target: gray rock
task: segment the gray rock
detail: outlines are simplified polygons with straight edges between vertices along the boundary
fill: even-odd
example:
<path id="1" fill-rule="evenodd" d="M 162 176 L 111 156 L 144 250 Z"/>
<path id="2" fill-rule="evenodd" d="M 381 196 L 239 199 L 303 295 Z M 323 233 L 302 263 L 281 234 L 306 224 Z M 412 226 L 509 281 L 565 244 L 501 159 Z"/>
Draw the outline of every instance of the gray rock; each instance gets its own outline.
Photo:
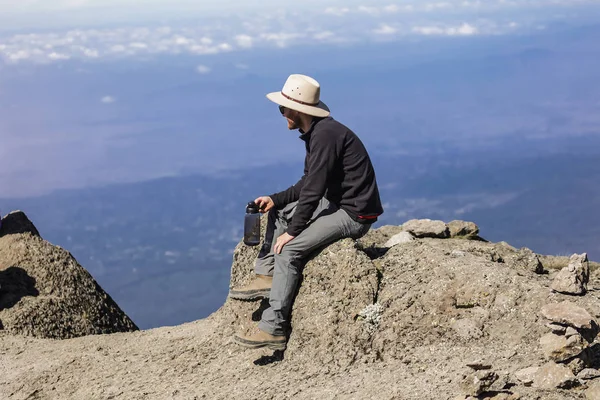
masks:
<path id="1" fill-rule="evenodd" d="M 577 374 L 577 378 L 587 380 L 591 380 L 600 377 L 600 373 L 597 369 L 591 368 L 586 368 Z"/>
<path id="2" fill-rule="evenodd" d="M 534 380 L 534 378 L 536 374 L 540 367 L 535 366 L 519 370 L 519 371 L 515 372 L 515 377 L 522 383 L 526 386 L 531 386 Z"/>
<path id="3" fill-rule="evenodd" d="M 564 334 L 567 337 L 576 336 L 574 335 L 579 335 L 578 331 L 572 327 L 567 327 Z"/>
<path id="4" fill-rule="evenodd" d="M 492 364 L 487 361 L 483 360 L 474 360 L 469 362 L 468 363 L 467 361 L 466 366 L 476 371 L 481 370 L 488 370 L 492 368 Z"/>
<path id="5" fill-rule="evenodd" d="M 582 337 L 578 334 L 569 337 L 565 336 L 559 336 L 553 333 L 549 333 L 541 337 L 540 341 L 540 345 L 546 358 L 558 362 L 562 362 L 567 360 L 580 354 L 587 346 Z"/>
<path id="6" fill-rule="evenodd" d="M 25 233 L 30 233 L 35 236 L 40 236 L 40 235 L 37 229 L 34 225 L 28 218 L 24 212 L 20 211 L 13 211 L 3 218 L 2 217 L 0 228 L 0 237 L 5 235 Z"/>
<path id="7" fill-rule="evenodd" d="M 584 393 L 586 397 L 587 400 L 600 400 L 600 382 L 595 382 L 589 386 L 588 389 L 586 389 Z"/>
<path id="8" fill-rule="evenodd" d="M 451 235 L 447 226 L 443 221 L 426 219 L 414 219 L 409 221 L 408 221 L 401 226 L 404 231 L 411 232 L 415 236 L 419 238 L 423 238 L 427 237 L 432 238 L 447 238 Z"/>
<path id="9" fill-rule="evenodd" d="M 473 339 L 478 339 L 482 337 L 483 333 L 479 325 L 472 319 L 467 318 L 454 321 L 451 326 L 455 331 L 461 338 L 466 340 Z"/>
<path id="10" fill-rule="evenodd" d="M 466 252 L 460 250 L 456 250 L 456 249 L 452 251 L 450 255 L 453 257 L 462 257 L 466 256 Z"/>
<path id="11" fill-rule="evenodd" d="M 384 245 L 384 247 L 389 248 L 393 247 L 399 244 L 406 243 L 415 240 L 415 237 L 409 232 L 407 232 L 403 231 L 391 237 Z"/>
<path id="12" fill-rule="evenodd" d="M 567 328 L 566 326 L 554 323 L 549 323 L 545 326 L 551 329 L 552 333 L 560 335 L 565 334 Z"/>
<path id="13" fill-rule="evenodd" d="M 498 379 L 498 375 L 492 371 L 478 371 L 471 374 L 467 375 L 460 385 L 463 392 L 468 395 L 473 396 L 477 396 L 487 391 L 494 383 Z"/>
<path id="14" fill-rule="evenodd" d="M 572 255 L 569 262 L 569 265 L 561 270 L 554 279 L 551 286 L 552 290 L 560 293 L 567 294 L 578 295 L 585 294 L 587 290 L 587 286 L 589 279 L 589 264 L 586 252 L 580 255 L 576 254 Z"/>
<path id="15" fill-rule="evenodd" d="M 63 339 L 83 336 L 133 331 L 138 329 L 132 321 L 69 252 L 44 240 L 38 235 L 37 230 L 22 212 L 16 212 L 8 215 L 3 221 L 9 221 L 1 227 L 3 234 L 0 238 L 0 274 L 3 279 L 0 300 L 0 319 L 3 330 L 9 334 L 32 336 L 40 338 Z"/>
<path id="16" fill-rule="evenodd" d="M 371 357 L 371 328 L 381 321 L 376 320 L 373 311 L 378 311 L 373 307 L 366 309 L 368 305 L 373 305 L 378 284 L 378 271 L 365 252 L 360 250 L 353 239 L 344 239 L 328 246 L 307 263 L 303 270 L 304 278 L 293 305 L 292 317 L 293 335 L 288 343 L 285 358 L 297 362 L 304 360 L 312 360 L 332 368 L 345 367 L 364 357 Z M 226 320 L 224 336 L 248 332 L 257 324 L 251 319 L 259 306 L 255 303 L 249 303 L 229 300 L 224 307 L 223 314 L 236 318 Z M 234 251 L 231 275 L 232 286 L 242 285 L 251 280 L 253 276 L 253 264 L 261 246 L 249 247 L 240 243 Z M 361 310 L 370 312 L 369 321 L 358 317 Z M 240 331 L 240 325 L 244 330 Z"/>
<path id="17" fill-rule="evenodd" d="M 542 264 L 537 254 L 536 254 L 531 250 L 527 248 L 521 248 L 515 255 L 512 263 L 513 267 L 519 268 L 539 274 L 541 274 L 545 272 Z"/>
<path id="18" fill-rule="evenodd" d="M 559 324 L 569 326 L 580 329 L 593 329 L 597 324 L 590 314 L 584 309 L 568 301 L 564 301 L 559 303 L 548 304 L 542 307 L 541 312 L 545 318 Z"/>
<path id="19" fill-rule="evenodd" d="M 573 374 L 577 375 L 587 367 L 586 361 L 583 359 L 586 357 L 582 357 L 585 353 L 586 352 L 582 352 L 581 354 L 567 361 L 565 364 L 573 373 Z"/>
<path id="20" fill-rule="evenodd" d="M 576 377 L 569 368 L 561 364 L 557 364 L 553 362 L 549 362 L 538 369 L 533 376 L 533 386 L 537 388 L 549 390 L 560 388 L 568 389 L 578 384 Z"/>
<path id="21" fill-rule="evenodd" d="M 454 220 L 447 224 L 449 231 L 450 237 L 455 238 L 464 238 L 468 239 L 471 238 L 475 238 L 478 236 L 479 230 L 478 226 L 474 223 L 465 221 L 458 220 Z"/>

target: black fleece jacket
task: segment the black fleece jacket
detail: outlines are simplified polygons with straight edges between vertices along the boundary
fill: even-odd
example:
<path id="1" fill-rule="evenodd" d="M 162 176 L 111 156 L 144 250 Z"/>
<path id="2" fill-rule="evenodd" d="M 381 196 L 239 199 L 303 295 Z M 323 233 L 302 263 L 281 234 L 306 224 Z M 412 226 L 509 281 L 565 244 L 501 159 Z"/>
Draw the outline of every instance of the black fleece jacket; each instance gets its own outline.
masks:
<path id="1" fill-rule="evenodd" d="M 374 223 L 383 212 L 374 170 L 368 154 L 362 142 L 351 130 L 331 117 L 314 119 L 311 128 L 299 137 L 305 142 L 306 152 L 304 174 L 298 182 L 286 190 L 270 195 L 277 209 L 291 202 L 298 201 L 296 210 L 287 231 L 291 236 L 297 236 L 305 229 L 321 198 L 325 197 L 331 202 L 347 212 L 351 218 L 362 223 Z"/>

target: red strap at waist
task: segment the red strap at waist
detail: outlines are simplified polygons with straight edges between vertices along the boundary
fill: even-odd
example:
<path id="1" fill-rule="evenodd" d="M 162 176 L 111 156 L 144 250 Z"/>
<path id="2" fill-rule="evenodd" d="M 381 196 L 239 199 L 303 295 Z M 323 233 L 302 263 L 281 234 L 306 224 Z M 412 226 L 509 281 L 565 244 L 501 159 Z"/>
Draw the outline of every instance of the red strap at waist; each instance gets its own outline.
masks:
<path id="1" fill-rule="evenodd" d="M 361 219 L 376 219 L 379 217 L 377 216 L 360 216 L 359 214 L 358 218 Z"/>

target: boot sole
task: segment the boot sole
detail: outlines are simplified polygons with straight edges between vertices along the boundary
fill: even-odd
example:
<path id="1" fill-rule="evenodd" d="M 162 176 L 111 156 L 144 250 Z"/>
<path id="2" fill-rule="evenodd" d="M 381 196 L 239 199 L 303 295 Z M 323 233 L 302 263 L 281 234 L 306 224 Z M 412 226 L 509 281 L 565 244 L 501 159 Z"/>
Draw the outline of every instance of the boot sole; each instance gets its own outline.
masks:
<path id="1" fill-rule="evenodd" d="M 242 346 L 246 348 L 253 349 L 259 348 L 266 347 L 273 350 L 285 350 L 287 346 L 287 342 L 254 342 L 248 341 L 236 336 L 234 338 L 235 342 Z"/>
<path id="2" fill-rule="evenodd" d="M 259 290 L 247 292 L 236 292 L 230 291 L 228 297 L 233 299 L 240 300 L 244 300 L 249 301 L 262 299 L 269 298 L 270 293 L 270 289 L 265 290 Z"/>

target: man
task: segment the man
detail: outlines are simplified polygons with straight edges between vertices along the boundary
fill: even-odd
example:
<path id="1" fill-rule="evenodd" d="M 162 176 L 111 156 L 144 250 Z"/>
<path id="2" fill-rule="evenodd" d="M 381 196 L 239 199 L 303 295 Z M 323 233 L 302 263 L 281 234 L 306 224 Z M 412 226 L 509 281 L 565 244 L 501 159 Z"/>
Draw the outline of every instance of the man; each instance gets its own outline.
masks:
<path id="1" fill-rule="evenodd" d="M 263 212 L 268 212 L 268 223 L 264 244 L 255 263 L 256 277 L 249 285 L 230 290 L 229 297 L 240 300 L 255 300 L 268 297 L 270 307 L 263 312 L 257 333 L 245 336 L 237 335 L 234 340 L 241 345 L 250 348 L 267 347 L 277 350 L 285 349 L 287 340 L 286 333 L 293 300 L 302 269 L 308 256 L 315 251 L 342 238 L 359 238 L 366 234 L 372 225 L 383 212 L 373 167 L 367 152 L 361 141 L 352 131 L 329 116 L 329 109 L 320 99 L 320 85 L 315 79 L 303 75 L 291 75 L 286 82 L 282 91 L 268 94 L 267 98 L 279 105 L 280 112 L 287 120 L 289 130 L 299 130 L 306 149 L 304 175 L 297 183 L 286 190 L 269 196 L 258 197 L 255 201 Z"/>

